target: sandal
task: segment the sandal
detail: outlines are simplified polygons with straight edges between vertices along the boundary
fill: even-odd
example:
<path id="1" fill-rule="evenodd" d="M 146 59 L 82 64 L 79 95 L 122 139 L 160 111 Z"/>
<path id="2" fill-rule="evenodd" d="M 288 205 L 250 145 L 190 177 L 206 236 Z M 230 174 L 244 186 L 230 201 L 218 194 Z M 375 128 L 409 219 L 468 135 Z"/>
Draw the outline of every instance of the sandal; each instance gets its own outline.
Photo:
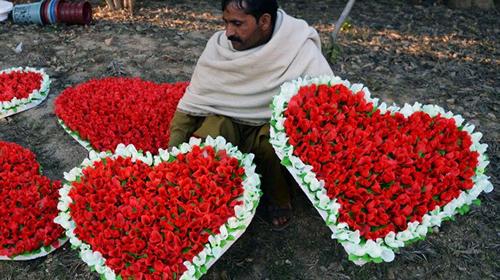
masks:
<path id="1" fill-rule="evenodd" d="M 291 219 L 292 215 L 292 208 L 290 203 L 285 207 L 280 207 L 276 205 L 272 204 L 269 204 L 267 208 L 268 216 L 271 226 L 273 231 L 281 231 L 288 227 L 290 224 Z"/>

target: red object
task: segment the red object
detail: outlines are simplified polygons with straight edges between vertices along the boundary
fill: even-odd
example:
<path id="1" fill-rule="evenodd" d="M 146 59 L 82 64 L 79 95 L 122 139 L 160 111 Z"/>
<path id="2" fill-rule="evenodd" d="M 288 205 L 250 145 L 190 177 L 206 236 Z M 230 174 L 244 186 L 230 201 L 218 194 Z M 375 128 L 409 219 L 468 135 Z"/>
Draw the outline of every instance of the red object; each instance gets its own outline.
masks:
<path id="1" fill-rule="evenodd" d="M 48 12 L 48 8 L 50 0 L 45 0 L 42 5 L 41 8 L 41 16 L 43 24 L 50 24 L 50 22 Z"/>
<path id="2" fill-rule="evenodd" d="M 58 14 L 60 10 L 60 3 L 63 1 L 61 0 L 54 0 L 58 2 L 55 5 L 55 21 L 56 23 L 60 23 L 61 22 L 60 20 L 60 16 Z"/>
<path id="3" fill-rule="evenodd" d="M 72 2 L 68 2 L 61 0 L 58 4 L 56 10 L 56 14 L 59 22 L 70 24 L 82 24 L 87 25 L 91 23 L 92 19 L 92 8 L 90 3 L 86 1 L 76 2 L 77 3 Z"/>
<path id="4" fill-rule="evenodd" d="M 391 231 L 398 232 L 406 229 L 408 222 L 421 221 L 424 214 L 448 203 L 463 191 L 471 189 L 473 185 L 474 170 L 478 163 L 478 153 L 470 151 L 472 141 L 470 135 L 456 127 L 454 119 L 448 119 L 440 116 L 432 117 L 423 112 L 417 112 L 406 118 L 401 113 L 383 114 L 370 103 L 366 102 L 363 92 L 353 93 L 344 85 L 335 85 L 331 87 L 325 85 L 304 87 L 291 99 L 285 112 L 285 130 L 295 154 L 305 163 L 311 165 L 319 180 L 324 180 L 328 196 L 332 199 L 336 198 L 341 206 L 338 221 L 347 223 L 352 231 L 359 230 L 361 235 L 368 240 L 383 237 Z"/>
<path id="5" fill-rule="evenodd" d="M 42 81 L 42 76 L 38 73 L 30 72 L 14 71 L 9 74 L 4 73 L 0 74 L 0 101 L 10 101 L 15 97 L 19 99 L 26 98 L 35 90 L 40 89 Z"/>
<path id="6" fill-rule="evenodd" d="M 35 155 L 30 151 L 16 144 L 0 141 L 0 198 L 0 225 L 0 256 L 14 257 L 19 254 L 32 252 L 44 246 L 58 246 L 58 239 L 62 237 L 64 233 L 63 228 L 52 221 L 58 214 L 57 206 L 59 195 L 58 191 L 61 186 L 60 181 L 51 182 L 48 178 L 41 175 L 39 171 L 40 167 L 36 160 Z"/>
<path id="7" fill-rule="evenodd" d="M 92 250 L 100 252 L 106 260 L 105 264 L 115 271 L 122 279 L 177 279 L 186 269 L 182 262 L 191 260 L 204 249 L 210 234 L 218 234 L 220 226 L 235 214 L 234 207 L 243 203 L 238 199 L 243 193 L 243 181 L 244 169 L 240 166 L 236 158 L 228 156 L 225 151 L 216 152 L 211 146 L 202 147 L 195 146 L 191 152 L 178 155 L 176 160 L 151 167 L 140 161 L 132 162 L 130 158 L 105 159 L 106 161 L 95 162 L 93 166 L 85 168 L 79 182 L 73 182 L 69 195 L 73 201 L 69 212 L 76 225 L 74 232 L 80 240 L 91 246 Z"/>
<path id="8" fill-rule="evenodd" d="M 170 84 L 157 84 L 136 78 L 108 78 L 100 80 L 93 80 L 64 90 L 55 101 L 55 114 L 73 131 L 78 132 L 82 139 L 90 142 L 93 148 L 99 151 L 114 150 L 119 143 L 134 144 L 136 148 L 156 154 L 159 148 L 167 148 L 169 139 L 169 125 L 177 106 L 178 102 L 183 95 L 188 83 L 186 82 Z"/>

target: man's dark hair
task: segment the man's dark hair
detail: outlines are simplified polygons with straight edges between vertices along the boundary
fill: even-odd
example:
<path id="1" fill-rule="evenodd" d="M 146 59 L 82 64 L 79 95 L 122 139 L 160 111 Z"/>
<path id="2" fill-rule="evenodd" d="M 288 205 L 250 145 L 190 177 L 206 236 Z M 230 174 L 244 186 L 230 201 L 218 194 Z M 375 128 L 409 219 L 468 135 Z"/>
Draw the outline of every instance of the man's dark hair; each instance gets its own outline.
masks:
<path id="1" fill-rule="evenodd" d="M 232 3 L 236 4 L 237 7 L 243 10 L 247 14 L 249 14 L 255 17 L 257 22 L 263 14 L 267 13 L 271 15 L 272 23 L 273 28 L 276 22 L 278 5 L 276 0 L 222 0 L 222 11 L 224 11 L 229 4 Z"/>

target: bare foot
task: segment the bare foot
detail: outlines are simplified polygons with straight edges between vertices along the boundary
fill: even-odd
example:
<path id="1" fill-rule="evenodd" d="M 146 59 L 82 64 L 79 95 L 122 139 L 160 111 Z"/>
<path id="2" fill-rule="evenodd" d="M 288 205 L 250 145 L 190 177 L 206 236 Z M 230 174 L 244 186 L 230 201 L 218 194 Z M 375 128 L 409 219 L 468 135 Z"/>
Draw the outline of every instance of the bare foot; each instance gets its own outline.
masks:
<path id="1" fill-rule="evenodd" d="M 284 207 L 280 207 L 276 205 L 270 204 L 268 206 L 268 214 L 273 227 L 273 230 L 278 231 L 285 229 L 288 226 L 291 219 L 292 208 L 290 204 L 290 202 L 288 205 Z"/>

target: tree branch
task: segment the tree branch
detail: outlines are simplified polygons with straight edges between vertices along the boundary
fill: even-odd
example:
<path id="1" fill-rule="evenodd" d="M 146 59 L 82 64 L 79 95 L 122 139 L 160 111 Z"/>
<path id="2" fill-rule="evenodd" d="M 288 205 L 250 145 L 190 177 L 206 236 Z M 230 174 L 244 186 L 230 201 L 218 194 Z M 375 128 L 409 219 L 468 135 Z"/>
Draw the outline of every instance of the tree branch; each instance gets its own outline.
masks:
<path id="1" fill-rule="evenodd" d="M 335 28 L 333 32 L 332 33 L 332 44 L 334 44 L 336 42 L 337 36 L 342 25 L 349 13 L 350 13 L 351 9 L 355 2 L 355 0 L 349 0 L 344 9 L 341 15 L 335 25 Z"/>

